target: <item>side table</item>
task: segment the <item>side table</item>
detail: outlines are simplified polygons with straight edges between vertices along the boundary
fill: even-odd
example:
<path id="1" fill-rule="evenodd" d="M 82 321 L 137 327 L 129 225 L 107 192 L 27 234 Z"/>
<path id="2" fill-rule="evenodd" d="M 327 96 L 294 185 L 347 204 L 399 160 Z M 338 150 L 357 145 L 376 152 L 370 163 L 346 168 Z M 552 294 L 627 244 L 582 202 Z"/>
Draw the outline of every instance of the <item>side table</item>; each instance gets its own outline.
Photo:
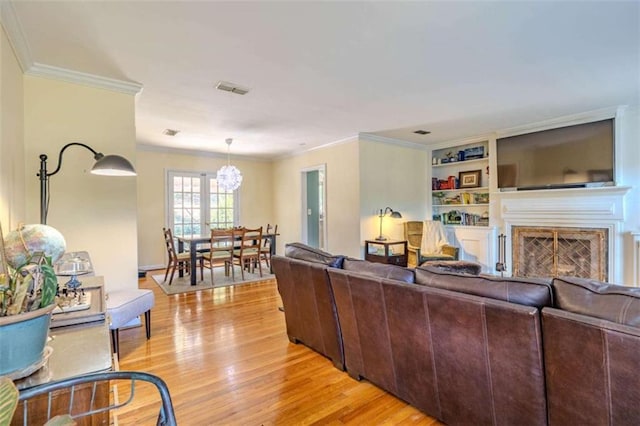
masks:
<path id="1" fill-rule="evenodd" d="M 397 265 L 407 267 L 407 241 L 389 241 L 367 240 L 365 242 L 365 260 L 373 262 Z"/>

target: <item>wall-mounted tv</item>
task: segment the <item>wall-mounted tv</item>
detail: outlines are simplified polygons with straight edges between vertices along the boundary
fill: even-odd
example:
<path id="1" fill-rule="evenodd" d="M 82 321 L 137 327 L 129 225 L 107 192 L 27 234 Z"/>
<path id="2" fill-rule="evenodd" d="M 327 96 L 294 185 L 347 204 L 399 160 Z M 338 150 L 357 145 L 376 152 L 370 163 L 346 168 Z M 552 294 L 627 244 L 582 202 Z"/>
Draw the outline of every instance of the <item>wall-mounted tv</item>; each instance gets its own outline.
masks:
<path id="1" fill-rule="evenodd" d="M 614 118 L 604 120 L 541 131 L 496 139 L 498 188 L 504 190 L 549 189 L 554 188 L 610 185 L 614 184 Z"/>

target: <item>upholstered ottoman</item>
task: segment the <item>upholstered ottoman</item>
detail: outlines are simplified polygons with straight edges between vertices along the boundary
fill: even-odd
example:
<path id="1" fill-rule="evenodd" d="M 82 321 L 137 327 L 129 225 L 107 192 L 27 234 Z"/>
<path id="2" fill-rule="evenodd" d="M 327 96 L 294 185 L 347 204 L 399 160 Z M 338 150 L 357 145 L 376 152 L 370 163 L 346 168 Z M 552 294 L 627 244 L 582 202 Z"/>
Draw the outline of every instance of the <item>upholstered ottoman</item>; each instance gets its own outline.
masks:
<path id="1" fill-rule="evenodd" d="M 144 314 L 147 340 L 150 338 L 150 310 L 154 305 L 155 301 L 153 291 L 144 289 L 132 289 L 128 290 L 120 290 L 109 292 L 107 298 L 107 310 L 110 320 L 111 337 L 114 351 L 119 355 L 119 329 L 133 320 L 140 315 Z"/>
<path id="2" fill-rule="evenodd" d="M 420 266 L 435 267 L 448 272 L 463 273 L 467 274 L 476 275 L 480 274 L 482 268 L 480 264 L 474 262 L 459 260 L 435 260 L 423 262 Z"/>

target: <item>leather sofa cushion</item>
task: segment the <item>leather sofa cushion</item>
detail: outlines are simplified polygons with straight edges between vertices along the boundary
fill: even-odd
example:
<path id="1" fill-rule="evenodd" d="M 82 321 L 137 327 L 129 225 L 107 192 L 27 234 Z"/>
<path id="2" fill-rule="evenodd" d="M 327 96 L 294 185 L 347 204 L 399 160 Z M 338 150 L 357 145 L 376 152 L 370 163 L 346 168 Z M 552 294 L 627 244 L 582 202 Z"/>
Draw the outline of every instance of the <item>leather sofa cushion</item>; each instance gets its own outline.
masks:
<path id="1" fill-rule="evenodd" d="M 364 260 L 345 258 L 343 264 L 343 269 L 345 270 L 378 277 L 402 281 L 408 283 L 414 283 L 414 272 L 411 270 L 400 266 L 394 265 L 371 262 Z"/>
<path id="2" fill-rule="evenodd" d="M 640 328 L 553 308 L 544 308 L 542 312 L 544 359 L 545 365 L 548 408 L 548 425 L 637 425 L 640 418 L 640 407 L 639 400 L 640 390 L 637 374 L 640 357 Z"/>
<path id="3" fill-rule="evenodd" d="M 553 305 L 553 294 L 551 286 L 551 279 L 533 278 L 519 278 L 515 277 L 507 278 L 482 275 L 478 276 L 448 272 L 435 267 L 421 267 L 415 269 L 415 282 L 418 284 L 460 292 L 539 308 Z"/>
<path id="4" fill-rule="evenodd" d="M 555 307 L 564 310 L 576 313 L 636 327 L 640 326 L 640 288 L 634 288 L 606 283 L 590 279 L 571 277 L 560 277 L 554 279 L 552 284 L 555 295 Z"/>
<path id="5" fill-rule="evenodd" d="M 291 258 L 307 261 L 315 263 L 320 263 L 329 266 L 329 267 L 342 268 L 342 264 L 345 256 L 339 255 L 335 256 L 326 252 L 302 243 L 289 243 L 285 245 L 285 256 Z"/>

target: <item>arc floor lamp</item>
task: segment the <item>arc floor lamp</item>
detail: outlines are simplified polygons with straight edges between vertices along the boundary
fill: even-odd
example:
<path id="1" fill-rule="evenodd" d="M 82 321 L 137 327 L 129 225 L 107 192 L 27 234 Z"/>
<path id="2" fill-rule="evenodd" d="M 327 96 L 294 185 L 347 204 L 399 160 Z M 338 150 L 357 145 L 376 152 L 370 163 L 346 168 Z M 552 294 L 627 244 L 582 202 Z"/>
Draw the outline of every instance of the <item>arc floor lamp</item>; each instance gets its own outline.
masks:
<path id="1" fill-rule="evenodd" d="M 49 173 L 47 170 L 47 155 L 43 154 L 39 155 L 40 161 L 40 170 L 38 174 L 40 182 L 40 222 L 46 225 L 50 193 L 49 195 L 49 178 L 59 172 L 61 168 L 63 155 L 66 149 L 72 146 L 81 146 L 92 152 L 96 161 L 89 173 L 98 175 L 117 176 L 135 176 L 136 172 L 131 163 L 124 157 L 117 155 L 105 155 L 96 151 L 84 143 L 72 142 L 65 145 L 59 153 L 57 166 L 55 170 Z"/>

